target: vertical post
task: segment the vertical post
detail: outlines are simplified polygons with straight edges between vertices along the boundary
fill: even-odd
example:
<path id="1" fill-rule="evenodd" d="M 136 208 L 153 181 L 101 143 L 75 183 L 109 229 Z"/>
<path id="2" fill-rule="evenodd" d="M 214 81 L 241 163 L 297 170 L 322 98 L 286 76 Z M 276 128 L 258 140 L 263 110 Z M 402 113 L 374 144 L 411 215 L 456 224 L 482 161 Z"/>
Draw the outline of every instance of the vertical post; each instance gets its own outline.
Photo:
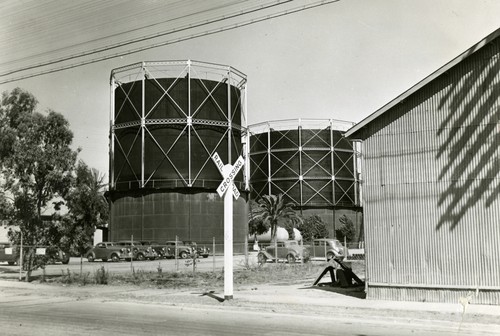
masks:
<path id="1" fill-rule="evenodd" d="M 192 185 L 192 178 L 191 173 L 192 159 L 191 140 L 192 135 L 191 133 L 192 129 L 192 125 L 191 102 L 191 60 L 187 60 L 187 74 L 188 96 L 188 104 L 187 119 L 188 141 L 188 186 L 191 187 Z M 189 215 L 189 219 L 192 217 Z M 188 238 L 191 239 L 191 237 Z"/>
<path id="2" fill-rule="evenodd" d="M 213 237 L 213 245 L 212 249 L 213 261 L 213 271 L 215 274 L 216 267 L 215 250 L 216 246 L 215 241 L 215 237 Z"/>
<path id="3" fill-rule="evenodd" d="M 275 234 L 275 243 L 274 241 L 275 245 L 275 263 L 278 263 L 278 251 L 277 236 L 277 232 Z M 275 229 L 277 230 L 277 228 Z"/>
<path id="4" fill-rule="evenodd" d="M 233 137 L 232 130 L 232 121 L 233 119 L 231 105 L 231 71 L 230 68 L 227 74 L 227 105 L 228 111 L 227 109 L 228 127 L 228 157 L 227 155 L 228 160 L 228 164 L 231 164 L 232 160 L 232 135 Z"/>
<path id="5" fill-rule="evenodd" d="M 233 209 L 232 180 L 229 186 L 226 191 L 224 195 L 224 296 L 225 300 L 233 299 L 233 217 Z"/>
<path id="6" fill-rule="evenodd" d="M 245 265 L 248 265 L 249 260 L 248 259 L 248 234 L 249 233 L 245 232 L 244 249 L 245 261 Z"/>
<path id="7" fill-rule="evenodd" d="M 301 120 L 299 117 L 299 125 L 297 129 L 298 135 L 299 149 L 298 147 L 299 155 L 299 182 L 300 202 L 300 203 L 301 210 L 304 204 L 303 199 L 303 183 L 304 185 L 303 178 L 304 178 L 303 173 L 302 156 L 303 158 L 302 135 L 302 131 Z"/>
<path id="8" fill-rule="evenodd" d="M 133 262 L 134 252 L 133 247 L 134 249 L 133 244 L 133 235 L 131 235 L 131 270 L 133 273 Z"/>
<path id="9" fill-rule="evenodd" d="M 268 166 L 267 175 L 268 191 L 268 195 L 272 195 L 271 180 L 272 173 L 271 166 L 271 138 L 270 134 L 271 130 L 270 131 L 270 126 L 268 123 L 267 142 L 267 152 Z"/>
<path id="10" fill-rule="evenodd" d="M 324 248 L 324 254 L 326 261 L 328 261 L 327 250 L 327 242 L 325 241 L 323 242 Z"/>
<path id="11" fill-rule="evenodd" d="M 23 237 L 22 228 L 20 231 L 21 238 L 20 243 L 20 250 L 19 269 L 19 281 L 22 281 L 22 277 L 23 261 Z"/>
<path id="12" fill-rule="evenodd" d="M 114 128 L 115 110 L 114 112 L 115 106 L 114 101 L 115 85 L 114 72 L 111 76 L 110 87 L 110 132 L 109 165 L 109 179 L 110 189 L 114 189 L 115 185 L 114 180 L 114 141 L 115 143 L 114 134 Z"/>
<path id="13" fill-rule="evenodd" d="M 301 248 L 301 264 L 305 263 L 304 262 L 304 247 L 303 240 L 302 238 L 300 242 Z"/>
<path id="14" fill-rule="evenodd" d="M 346 238 L 344 235 L 344 247 L 345 259 L 348 259 L 348 250 Z"/>
<path id="15" fill-rule="evenodd" d="M 178 256 L 178 236 L 176 236 L 175 239 L 175 252 L 174 250 L 175 257 L 175 261 L 176 271 L 180 270 L 179 269 Z"/>
<path id="16" fill-rule="evenodd" d="M 140 188 L 144 188 L 145 181 L 144 176 L 145 178 L 145 75 L 146 77 L 145 68 L 145 64 L 143 61 L 142 66 L 142 91 L 141 95 L 142 99 L 141 104 L 141 184 Z"/>

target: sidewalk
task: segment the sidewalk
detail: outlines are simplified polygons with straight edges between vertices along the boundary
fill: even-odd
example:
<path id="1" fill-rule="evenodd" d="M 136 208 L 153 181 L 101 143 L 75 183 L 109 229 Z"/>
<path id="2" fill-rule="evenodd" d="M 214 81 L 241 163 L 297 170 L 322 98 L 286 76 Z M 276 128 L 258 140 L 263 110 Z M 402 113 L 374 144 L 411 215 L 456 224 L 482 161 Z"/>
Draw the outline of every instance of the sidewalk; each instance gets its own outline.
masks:
<path id="1" fill-rule="evenodd" d="M 362 319 L 380 320 L 385 319 L 404 321 L 421 321 L 425 323 L 446 323 L 456 325 L 468 325 L 470 329 L 476 326 L 493 334 L 500 334 L 500 306 L 490 306 L 469 304 L 464 312 L 464 307 L 459 303 L 402 302 L 396 301 L 365 300 L 362 287 L 344 288 L 326 286 L 312 287 L 308 284 L 291 284 L 257 285 L 253 287 L 235 287 L 232 300 L 224 300 L 224 290 L 192 289 L 176 290 L 169 288 L 122 286 L 69 286 L 19 282 L 15 280 L 6 280 L 0 279 L 0 302 L 16 302 L 17 298 L 34 302 L 57 298 L 61 300 L 88 300 L 89 304 L 96 300 L 139 302 L 147 304 L 163 304 L 179 306 L 203 307 L 211 306 L 217 309 L 271 310 L 277 312 L 305 315 L 345 316 L 358 317 Z"/>

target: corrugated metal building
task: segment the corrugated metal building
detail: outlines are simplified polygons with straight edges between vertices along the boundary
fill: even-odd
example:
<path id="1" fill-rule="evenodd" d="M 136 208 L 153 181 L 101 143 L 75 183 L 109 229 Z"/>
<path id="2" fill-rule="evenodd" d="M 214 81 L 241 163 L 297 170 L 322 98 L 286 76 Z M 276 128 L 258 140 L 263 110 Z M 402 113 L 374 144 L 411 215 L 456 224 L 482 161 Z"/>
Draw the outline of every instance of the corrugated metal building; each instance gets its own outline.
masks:
<path id="1" fill-rule="evenodd" d="M 362 140 L 363 196 L 368 298 L 398 300 L 454 302 L 469 295 L 473 303 L 500 304 L 500 166 L 499 162 L 500 142 L 500 29 L 486 38 L 346 132 L 352 140 Z"/>

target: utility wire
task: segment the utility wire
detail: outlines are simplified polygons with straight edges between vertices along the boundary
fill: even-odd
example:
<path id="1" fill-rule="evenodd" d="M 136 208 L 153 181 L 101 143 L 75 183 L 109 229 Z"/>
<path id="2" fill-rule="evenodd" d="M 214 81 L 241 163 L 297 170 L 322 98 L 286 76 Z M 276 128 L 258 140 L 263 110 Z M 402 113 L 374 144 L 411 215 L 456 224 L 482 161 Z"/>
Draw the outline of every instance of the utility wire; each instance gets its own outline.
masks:
<path id="1" fill-rule="evenodd" d="M 341 0 L 323 0 L 312 3 L 272 14 L 238 23 L 187 36 L 177 38 L 163 42 L 153 44 L 117 53 L 111 55 L 103 56 L 78 63 L 71 64 L 53 69 L 44 70 L 37 73 L 1 80 L 0 84 L 4 84 L 20 80 L 36 77 L 43 75 L 62 71 L 115 58 L 132 54 L 172 44 L 218 33 L 239 28 L 283 16 L 332 3 L 340 1 Z M 43 65 L 24 68 L 16 72 L 28 70 L 35 68 L 45 66 Z M 62 62 L 62 59 L 55 62 L 58 63 Z M 70 59 L 78 57 L 83 57 L 81 56 L 71 57 Z M 100 51 L 107 51 L 107 48 Z M 244 15 L 242 14 L 237 14 L 237 16 Z M 202 27 L 204 24 L 200 24 Z"/>
<path id="2" fill-rule="evenodd" d="M 7 76 L 16 73 L 54 64 L 102 52 L 107 51 L 132 44 L 145 41 L 156 38 L 204 26 L 210 24 L 234 18 L 280 5 L 294 0 L 287 0 L 284 1 L 265 6 L 261 5 L 236 14 L 225 15 L 211 20 L 207 20 L 193 24 L 186 25 L 179 28 L 175 28 L 164 32 L 152 34 L 118 43 L 80 53 L 37 64 L 12 70 L 7 72 L 1 73 L 0 77 Z M 115 37 L 113 35 L 93 40 L 92 42 L 111 37 Z M 141 28 L 147 28 L 158 24 L 153 24 Z M 198 14 L 201 12 L 194 14 L 186 15 L 185 17 Z M 172 20 L 168 20 L 161 23 L 167 22 Z"/>

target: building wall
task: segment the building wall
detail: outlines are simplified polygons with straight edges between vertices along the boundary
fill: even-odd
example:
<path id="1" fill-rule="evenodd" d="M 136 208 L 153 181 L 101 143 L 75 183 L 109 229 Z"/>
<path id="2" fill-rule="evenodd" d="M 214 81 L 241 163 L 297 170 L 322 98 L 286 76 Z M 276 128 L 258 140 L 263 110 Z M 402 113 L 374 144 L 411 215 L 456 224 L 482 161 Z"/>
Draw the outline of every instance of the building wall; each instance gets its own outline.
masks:
<path id="1" fill-rule="evenodd" d="M 362 150 L 364 211 L 367 259 L 368 298 L 377 299 L 394 299 L 456 302 L 459 297 L 478 290 L 472 302 L 500 304 L 500 201 L 498 196 L 500 189 L 499 139 L 500 127 L 500 46 L 497 38 L 367 125 Z"/>

